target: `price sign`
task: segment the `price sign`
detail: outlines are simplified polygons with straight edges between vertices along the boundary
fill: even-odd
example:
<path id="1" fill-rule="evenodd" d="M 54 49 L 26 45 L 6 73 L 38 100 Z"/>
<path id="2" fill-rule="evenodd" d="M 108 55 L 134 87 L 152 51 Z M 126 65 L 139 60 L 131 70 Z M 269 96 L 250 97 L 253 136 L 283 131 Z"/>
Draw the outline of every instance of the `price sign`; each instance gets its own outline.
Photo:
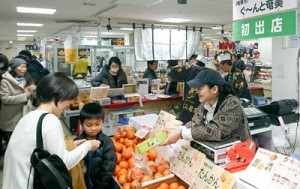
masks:
<path id="1" fill-rule="evenodd" d="M 161 110 L 156 122 L 153 128 L 153 133 L 155 134 L 159 132 L 164 128 L 169 127 L 178 127 L 173 125 L 175 124 L 174 123 L 176 118 L 174 115 L 170 114 L 169 113 L 162 110 Z"/>
<path id="2" fill-rule="evenodd" d="M 188 184 L 190 185 L 193 183 L 197 176 L 203 164 L 205 157 L 205 155 L 187 145 L 183 145 L 180 150 L 173 162 L 171 164 L 171 171 Z"/>
<path id="3" fill-rule="evenodd" d="M 190 187 L 190 189 L 208 189 L 206 188 L 215 189 L 231 189 L 235 181 L 235 177 L 231 174 L 213 163 L 209 160 L 205 158 L 204 162 L 203 166 L 202 166 L 198 175 L 194 182 Z"/>

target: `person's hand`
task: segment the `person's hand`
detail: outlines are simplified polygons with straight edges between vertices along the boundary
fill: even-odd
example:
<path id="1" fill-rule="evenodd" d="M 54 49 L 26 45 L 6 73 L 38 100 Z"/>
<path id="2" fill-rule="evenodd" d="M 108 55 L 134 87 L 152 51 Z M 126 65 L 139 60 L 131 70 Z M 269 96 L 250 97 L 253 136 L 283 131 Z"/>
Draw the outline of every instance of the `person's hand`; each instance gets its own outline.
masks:
<path id="1" fill-rule="evenodd" d="M 164 145 L 162 146 L 166 145 L 173 144 L 177 142 L 180 138 L 180 129 L 177 127 L 168 127 L 162 130 L 165 131 L 166 131 L 168 136 L 168 137 L 165 142 L 160 145 Z"/>
<path id="2" fill-rule="evenodd" d="M 75 149 L 77 147 L 86 141 L 86 139 L 82 139 L 80 140 L 76 140 L 73 142 L 74 144 Z"/>
<path id="3" fill-rule="evenodd" d="M 31 93 L 33 93 L 36 89 L 36 85 L 31 85 L 28 87 L 28 91 Z"/>
<path id="4" fill-rule="evenodd" d="M 98 149 L 101 143 L 99 140 L 89 140 L 89 142 L 90 142 L 92 147 L 91 150 L 94 151 Z"/>

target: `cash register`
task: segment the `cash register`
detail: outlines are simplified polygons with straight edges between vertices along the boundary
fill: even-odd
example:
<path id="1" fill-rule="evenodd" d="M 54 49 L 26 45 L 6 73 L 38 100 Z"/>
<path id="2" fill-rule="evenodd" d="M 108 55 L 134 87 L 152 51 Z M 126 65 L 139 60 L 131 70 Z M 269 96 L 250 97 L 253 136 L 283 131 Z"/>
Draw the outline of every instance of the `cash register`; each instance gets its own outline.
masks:
<path id="1" fill-rule="evenodd" d="M 268 114 L 262 111 L 257 108 L 253 107 L 246 107 L 248 108 L 244 108 L 244 110 L 245 114 L 246 114 L 250 129 L 255 129 L 259 128 L 266 127 L 270 126 L 271 120 L 269 116 L 268 118 Z"/>

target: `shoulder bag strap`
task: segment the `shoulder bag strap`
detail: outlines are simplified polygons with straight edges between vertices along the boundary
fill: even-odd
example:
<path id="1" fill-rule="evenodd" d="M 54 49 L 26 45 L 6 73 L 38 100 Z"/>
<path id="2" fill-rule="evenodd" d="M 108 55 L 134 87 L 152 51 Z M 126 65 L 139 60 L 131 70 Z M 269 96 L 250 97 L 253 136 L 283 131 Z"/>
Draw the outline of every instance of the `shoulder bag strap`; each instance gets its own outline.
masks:
<path id="1" fill-rule="evenodd" d="M 44 117 L 49 113 L 43 113 L 40 117 L 38 121 L 36 133 L 36 144 L 37 148 L 44 149 L 43 146 L 42 130 L 42 124 Z"/>

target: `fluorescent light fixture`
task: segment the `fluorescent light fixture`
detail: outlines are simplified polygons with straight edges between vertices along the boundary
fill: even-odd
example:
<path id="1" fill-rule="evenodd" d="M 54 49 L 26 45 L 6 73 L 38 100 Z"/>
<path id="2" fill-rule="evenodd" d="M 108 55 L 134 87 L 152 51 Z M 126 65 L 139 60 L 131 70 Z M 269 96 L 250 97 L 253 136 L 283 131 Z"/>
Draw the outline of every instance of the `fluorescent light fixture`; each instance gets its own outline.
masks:
<path id="1" fill-rule="evenodd" d="M 211 29 L 216 30 L 221 30 L 222 28 L 223 27 L 214 26 L 212 27 L 211 28 Z"/>
<path id="2" fill-rule="evenodd" d="M 84 36 L 84 38 L 97 38 L 97 36 Z"/>
<path id="3" fill-rule="evenodd" d="M 41 8 L 25 7 L 17 7 L 17 12 L 21 13 L 25 13 L 40 14 L 51 14 L 53 15 L 56 11 L 56 9 L 51 9 Z"/>
<path id="4" fill-rule="evenodd" d="M 120 35 L 120 33 L 106 32 L 101 32 L 102 35 Z M 123 33 L 123 35 L 124 35 L 124 34 Z"/>
<path id="5" fill-rule="evenodd" d="M 165 22 L 174 23 L 179 23 L 191 21 L 191 19 L 187 19 L 175 18 L 169 18 L 165 19 L 159 21 L 161 22 Z"/>
<path id="6" fill-rule="evenodd" d="M 26 39 L 26 37 L 17 37 L 17 40 L 20 41 L 25 41 Z"/>
<path id="7" fill-rule="evenodd" d="M 24 26 L 37 27 L 42 27 L 43 25 L 44 24 L 36 23 L 17 23 L 17 26 Z"/>
<path id="8" fill-rule="evenodd" d="M 36 33 L 38 31 L 36 30 L 17 30 L 18 33 Z"/>
<path id="9" fill-rule="evenodd" d="M 135 29 L 131 28 L 120 28 L 120 30 L 129 31 L 133 31 Z"/>
<path id="10" fill-rule="evenodd" d="M 212 39 L 214 37 L 205 36 L 202 38 L 207 39 Z"/>
<path id="11" fill-rule="evenodd" d="M 34 35 L 32 34 L 17 34 L 18 37 L 32 37 Z"/>

